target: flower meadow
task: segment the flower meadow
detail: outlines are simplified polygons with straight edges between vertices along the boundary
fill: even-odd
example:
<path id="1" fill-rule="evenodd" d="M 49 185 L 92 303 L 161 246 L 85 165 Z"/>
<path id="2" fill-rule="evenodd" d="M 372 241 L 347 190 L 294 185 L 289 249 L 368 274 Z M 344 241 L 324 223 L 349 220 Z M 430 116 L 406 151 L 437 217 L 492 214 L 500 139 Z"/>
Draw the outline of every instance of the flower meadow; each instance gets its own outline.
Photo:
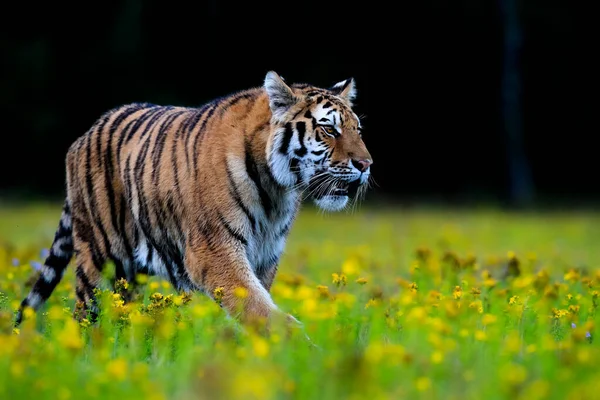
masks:
<path id="1" fill-rule="evenodd" d="M 44 308 L 30 313 L 18 329 L 13 328 L 14 312 L 34 281 L 51 241 L 60 213 L 60 205 L 0 206 L 0 399 L 92 399 L 115 398 L 140 399 L 402 399 L 595 399 L 600 391 L 597 307 L 600 302 L 600 214 L 581 211 L 544 213 L 502 211 L 491 209 L 456 210 L 363 208 L 352 213 L 322 214 L 306 206 L 293 228 L 271 292 L 276 304 L 302 322 L 301 329 L 275 319 L 268 334 L 240 325 L 219 307 L 219 289 L 213 300 L 199 293 L 178 293 L 160 278 L 139 275 L 135 285 L 121 280 L 111 287 L 111 265 L 105 266 L 106 284 L 97 294 L 102 312 L 96 324 L 74 320 L 74 275 L 72 265 Z M 240 288 L 235 294 L 242 298 L 247 294 Z"/>

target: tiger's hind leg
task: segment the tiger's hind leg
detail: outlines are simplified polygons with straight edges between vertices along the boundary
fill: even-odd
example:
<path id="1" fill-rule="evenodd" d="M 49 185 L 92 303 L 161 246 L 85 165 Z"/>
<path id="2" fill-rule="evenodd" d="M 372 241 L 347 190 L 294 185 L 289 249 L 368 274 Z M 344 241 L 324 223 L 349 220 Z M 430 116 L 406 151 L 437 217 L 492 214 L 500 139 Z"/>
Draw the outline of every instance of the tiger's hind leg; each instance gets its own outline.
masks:
<path id="1" fill-rule="evenodd" d="M 96 322 L 99 311 L 95 291 L 103 280 L 102 273 L 103 266 L 107 259 L 106 253 L 106 249 L 102 249 L 95 238 L 92 226 L 87 224 L 82 219 L 74 218 L 73 227 L 74 246 L 76 254 L 76 304 L 74 313 L 74 317 L 79 320 L 87 319 L 91 322 Z"/>

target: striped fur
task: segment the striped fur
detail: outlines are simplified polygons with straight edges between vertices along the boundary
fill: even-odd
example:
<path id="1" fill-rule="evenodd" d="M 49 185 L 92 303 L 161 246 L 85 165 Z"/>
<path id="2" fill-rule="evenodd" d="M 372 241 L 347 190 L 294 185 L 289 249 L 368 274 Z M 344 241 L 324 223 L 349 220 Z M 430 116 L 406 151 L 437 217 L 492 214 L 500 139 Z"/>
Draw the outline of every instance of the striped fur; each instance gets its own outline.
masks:
<path id="1" fill-rule="evenodd" d="M 288 86 L 275 72 L 268 72 L 263 87 L 250 89 L 215 100 L 199 108 L 189 108 L 148 104 L 131 104 L 116 108 L 104 114 L 87 133 L 74 142 L 67 153 L 67 197 L 55 239 L 39 279 L 22 303 L 17 319 L 20 324 L 24 307 L 39 308 L 54 290 L 75 252 L 76 292 L 80 317 L 92 318 L 99 311 L 94 303 L 94 289 L 100 285 L 105 262 L 112 261 L 116 267 L 116 276 L 132 281 L 139 272 L 166 277 L 179 291 L 202 291 L 211 297 L 216 287 L 224 287 L 223 305 L 232 315 L 239 311 L 243 320 L 269 316 L 277 309 L 269 293 L 286 240 L 304 195 L 310 195 L 321 208 L 334 211 L 345 207 L 352 195 L 365 189 L 372 160 L 360 136 L 360 121 L 351 108 L 355 92 L 353 79 L 343 81 L 327 90 L 303 84 Z M 241 306 L 234 294 L 235 287 L 247 288 L 248 295 Z"/>

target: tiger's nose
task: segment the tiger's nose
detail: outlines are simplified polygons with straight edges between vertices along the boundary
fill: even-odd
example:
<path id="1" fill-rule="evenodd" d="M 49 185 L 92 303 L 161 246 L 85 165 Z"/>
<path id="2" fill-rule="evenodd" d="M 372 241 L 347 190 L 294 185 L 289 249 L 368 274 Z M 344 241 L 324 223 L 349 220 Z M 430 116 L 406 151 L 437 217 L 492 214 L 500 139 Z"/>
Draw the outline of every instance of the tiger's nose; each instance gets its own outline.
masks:
<path id="1" fill-rule="evenodd" d="M 363 160 L 359 160 L 351 159 L 353 166 L 362 172 L 366 171 L 370 166 L 372 164 L 372 160 L 367 159 Z"/>

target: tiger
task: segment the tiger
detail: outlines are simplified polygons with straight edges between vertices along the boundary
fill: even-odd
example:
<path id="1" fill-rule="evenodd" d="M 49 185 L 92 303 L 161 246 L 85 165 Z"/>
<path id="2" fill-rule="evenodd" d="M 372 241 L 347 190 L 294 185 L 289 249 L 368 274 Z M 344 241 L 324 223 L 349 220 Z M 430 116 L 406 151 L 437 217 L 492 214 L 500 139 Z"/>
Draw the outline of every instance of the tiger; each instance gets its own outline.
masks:
<path id="1" fill-rule="evenodd" d="M 364 194 L 370 185 L 370 170 L 373 160 L 363 141 L 361 120 L 353 110 L 357 92 L 354 78 L 343 80 L 326 89 L 303 83 L 288 84 L 274 71 L 268 71 L 261 86 L 239 91 L 195 107 L 134 103 L 118 106 L 104 113 L 87 132 L 71 144 L 66 155 L 66 197 L 54 239 L 39 276 L 17 310 L 16 325 L 21 323 L 26 307 L 36 311 L 44 304 L 62 278 L 71 259 L 75 256 L 75 318 L 95 321 L 100 311 L 95 294 L 105 278 L 103 271 L 108 262 L 113 262 L 115 278 L 135 283 L 137 273 L 166 279 L 179 293 L 202 293 L 215 300 L 215 290 L 219 288 L 221 307 L 241 321 L 268 320 L 276 313 L 284 314 L 273 301 L 270 292 L 287 239 L 303 200 L 312 199 L 317 208 L 327 212 L 341 211 Z M 236 288 L 245 289 L 246 296 L 236 296 Z"/>

